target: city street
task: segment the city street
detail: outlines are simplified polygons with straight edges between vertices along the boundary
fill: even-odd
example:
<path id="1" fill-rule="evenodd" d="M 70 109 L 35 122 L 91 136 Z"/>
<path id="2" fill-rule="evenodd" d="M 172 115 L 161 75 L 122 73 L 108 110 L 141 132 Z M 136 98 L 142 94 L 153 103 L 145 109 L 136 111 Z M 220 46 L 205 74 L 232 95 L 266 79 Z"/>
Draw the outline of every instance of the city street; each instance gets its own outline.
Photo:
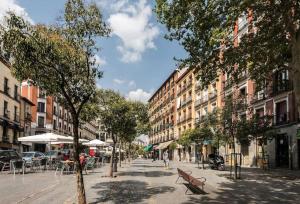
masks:
<path id="1" fill-rule="evenodd" d="M 137 159 L 130 164 L 124 164 L 117 174 L 117 177 L 113 178 L 106 177 L 108 168 L 108 165 L 89 173 L 84 176 L 88 203 L 201 203 L 296 203 L 300 198 L 300 176 L 299 171 L 285 171 L 284 173 L 280 170 L 264 172 L 258 169 L 244 169 L 242 173 L 242 179 L 238 181 L 234 182 L 227 178 L 229 174 L 227 171 L 216 171 L 208 169 L 198 169 L 197 165 L 177 162 L 171 162 L 171 169 L 164 169 L 162 161 L 156 161 Z M 10 203 L 76 203 L 75 179 L 75 175 L 54 175 L 54 172 L 50 171 L 45 173 L 32 173 L 23 175 L 0 175 L 0 179 L 1 185 L 0 189 L 1 203 L 9 204 Z M 204 188 L 206 194 L 191 194 L 185 195 L 186 188 L 182 183 L 181 179 L 176 185 L 177 173 L 176 167 L 186 170 L 190 170 L 195 177 L 199 177 L 203 176 L 208 179 Z"/>

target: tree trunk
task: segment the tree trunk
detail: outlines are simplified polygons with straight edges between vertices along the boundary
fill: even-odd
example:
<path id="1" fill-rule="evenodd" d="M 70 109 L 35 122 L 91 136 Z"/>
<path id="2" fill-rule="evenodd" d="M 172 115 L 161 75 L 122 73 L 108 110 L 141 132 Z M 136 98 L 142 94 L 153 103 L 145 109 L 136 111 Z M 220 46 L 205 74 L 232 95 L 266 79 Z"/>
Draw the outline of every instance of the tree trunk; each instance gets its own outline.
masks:
<path id="1" fill-rule="evenodd" d="M 298 111 L 297 119 L 299 118 L 300 108 L 300 68 L 300 34 L 294 34 L 294 36 L 292 40 L 292 75 L 288 75 L 291 76 L 292 76 L 293 82 L 293 87 L 295 95 L 297 109 Z"/>
<path id="2" fill-rule="evenodd" d="M 233 147 L 234 161 L 234 178 L 236 181 L 237 177 L 237 163 L 236 148 L 235 142 L 235 138 L 233 135 Z"/>
<path id="3" fill-rule="evenodd" d="M 114 154 L 113 159 L 114 157 L 113 164 L 113 172 L 117 172 L 117 154 L 115 149 Z M 115 142 L 114 147 L 116 150 L 116 144 Z"/>
<path id="4" fill-rule="evenodd" d="M 128 160 L 130 164 L 131 152 L 131 143 L 129 143 L 128 156 Z"/>
<path id="5" fill-rule="evenodd" d="M 80 152 L 79 144 L 78 140 L 79 140 L 78 136 L 79 120 L 76 116 L 74 116 L 76 114 L 73 114 L 73 128 L 74 140 L 73 139 L 74 151 L 73 149 L 75 163 L 76 167 L 77 188 L 77 193 L 78 203 L 81 204 L 86 204 L 86 197 L 85 193 L 84 182 L 82 172 L 82 167 L 80 164 L 79 156 Z"/>
<path id="6" fill-rule="evenodd" d="M 113 168 L 114 162 L 115 148 L 115 142 L 113 139 L 113 149 L 111 157 L 110 164 L 109 176 L 112 177 L 113 177 Z"/>
<path id="7" fill-rule="evenodd" d="M 121 167 L 121 152 L 122 142 L 120 140 L 119 149 L 119 167 Z"/>

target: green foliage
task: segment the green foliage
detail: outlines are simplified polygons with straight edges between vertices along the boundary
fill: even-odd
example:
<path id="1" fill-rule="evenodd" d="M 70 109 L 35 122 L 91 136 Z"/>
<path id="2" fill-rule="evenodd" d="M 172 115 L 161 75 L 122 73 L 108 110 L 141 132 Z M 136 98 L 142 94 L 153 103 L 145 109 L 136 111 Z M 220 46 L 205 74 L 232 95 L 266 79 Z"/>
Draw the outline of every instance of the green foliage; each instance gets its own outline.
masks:
<path id="1" fill-rule="evenodd" d="M 189 129 L 185 131 L 184 131 L 180 137 L 178 141 L 178 145 L 179 144 L 183 146 L 188 146 L 192 143 L 191 138 L 191 133 L 192 135 L 194 130 L 190 129 Z"/>
<path id="2" fill-rule="evenodd" d="M 299 2 L 294 0 L 280 0 L 276 1 L 264 0 L 188 0 L 156 0 L 156 11 L 159 21 L 167 26 L 168 32 L 167 39 L 179 41 L 188 54 L 187 58 L 180 61 L 182 66 L 192 67 L 199 71 L 199 78 L 204 86 L 208 85 L 222 73 L 227 73 L 231 76 L 233 81 L 237 82 L 240 74 L 247 69 L 251 78 L 256 81 L 259 90 L 269 82 L 270 74 L 274 69 L 287 68 L 299 78 L 300 49 L 299 45 L 300 41 L 299 31 L 300 9 Z M 246 23 L 251 20 L 250 24 L 245 24 L 245 28 L 239 28 L 240 30 L 249 31 L 240 36 L 234 35 L 234 31 L 238 18 L 244 15 L 251 17 L 246 19 Z M 239 36 L 240 42 L 238 48 L 235 43 Z M 294 86 L 298 91 L 297 96 L 299 96 L 299 86 Z M 238 69 L 235 68 L 238 64 Z"/>
<path id="3" fill-rule="evenodd" d="M 148 134 L 151 128 L 151 126 L 149 122 L 148 107 L 148 105 L 138 101 L 129 101 L 128 103 L 130 104 L 134 115 L 135 115 L 137 124 L 136 128 L 137 134 Z"/>
<path id="4" fill-rule="evenodd" d="M 99 114 L 101 121 L 105 126 L 107 131 L 112 134 L 112 138 L 115 143 L 117 142 L 118 138 L 126 142 L 132 142 L 136 135 L 136 114 L 131 103 L 125 100 L 125 98 L 121 96 L 117 93 L 111 90 L 102 90 L 99 92 L 100 106 L 100 110 Z"/>
<path id="5" fill-rule="evenodd" d="M 37 85 L 46 91 L 50 95 L 54 95 L 66 104 L 72 113 L 78 118 L 83 107 L 95 94 L 96 78 L 103 76 L 94 60 L 95 53 L 98 49 L 96 42 L 97 37 L 108 36 L 109 30 L 103 22 L 99 10 L 94 4 L 86 5 L 80 0 L 70 0 L 66 2 L 65 12 L 65 16 L 58 25 L 52 26 L 48 26 L 39 24 L 35 25 L 31 25 L 13 13 L 9 13 L 6 19 L 6 28 L 1 29 L 0 37 L 4 52 L 9 53 L 11 57 L 12 70 L 15 75 L 20 81 L 30 79 Z"/>
<path id="6" fill-rule="evenodd" d="M 177 142 L 173 141 L 169 146 L 170 151 L 171 150 L 175 150 L 177 147 Z"/>
<path id="7" fill-rule="evenodd" d="M 100 10 L 97 8 L 95 3 L 85 4 L 83 0 L 66 0 L 64 16 L 56 25 L 50 26 L 38 24 L 36 25 L 31 25 L 23 19 L 13 13 L 9 13 L 6 18 L 5 27 L 0 26 L 0 40 L 2 51 L 12 58 L 10 58 L 13 74 L 21 81 L 30 79 L 34 85 L 38 86 L 47 92 L 48 95 L 55 96 L 71 113 L 73 121 L 74 145 L 75 160 L 76 160 L 78 203 L 86 203 L 85 193 L 82 172 L 79 162 L 79 153 L 80 147 L 78 141 L 78 130 L 80 123 L 80 119 L 86 121 L 91 120 L 97 113 L 93 111 L 97 107 L 92 102 L 96 95 L 96 79 L 101 77 L 102 73 L 95 61 L 95 55 L 98 50 L 97 41 L 100 37 L 108 36 L 110 31 L 103 21 Z"/>

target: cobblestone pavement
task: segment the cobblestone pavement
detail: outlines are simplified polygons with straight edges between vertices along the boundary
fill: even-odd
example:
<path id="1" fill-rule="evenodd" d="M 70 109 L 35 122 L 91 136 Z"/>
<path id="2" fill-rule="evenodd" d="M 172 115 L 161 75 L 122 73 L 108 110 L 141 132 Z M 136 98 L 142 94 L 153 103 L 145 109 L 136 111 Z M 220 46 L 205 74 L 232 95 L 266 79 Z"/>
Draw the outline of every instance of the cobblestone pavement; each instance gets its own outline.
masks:
<path id="1" fill-rule="evenodd" d="M 264 171 L 257 169 L 243 168 L 242 173 L 242 179 L 237 181 L 232 181 L 229 177 L 229 171 L 218 171 L 207 169 L 199 169 L 196 164 L 177 162 L 170 162 L 170 169 L 164 169 L 162 161 L 155 161 L 138 159 L 129 164 L 124 164 L 119 168 L 115 178 L 106 177 L 108 170 L 108 165 L 95 170 L 84 176 L 88 203 L 159 203 L 157 204 L 195 203 L 299 203 L 300 197 L 300 171 L 294 171 L 284 170 Z M 23 175 L 0 174 L 0 204 L 21 203 L 63 203 L 67 204 L 72 203 L 76 203 L 75 175 L 54 175 L 54 171 L 40 173 L 31 173 Z M 206 177 L 207 181 L 204 189 L 206 194 L 191 194 L 185 195 L 186 187 L 180 182 L 176 184 L 177 174 L 177 168 L 192 171 L 193 177 Z"/>

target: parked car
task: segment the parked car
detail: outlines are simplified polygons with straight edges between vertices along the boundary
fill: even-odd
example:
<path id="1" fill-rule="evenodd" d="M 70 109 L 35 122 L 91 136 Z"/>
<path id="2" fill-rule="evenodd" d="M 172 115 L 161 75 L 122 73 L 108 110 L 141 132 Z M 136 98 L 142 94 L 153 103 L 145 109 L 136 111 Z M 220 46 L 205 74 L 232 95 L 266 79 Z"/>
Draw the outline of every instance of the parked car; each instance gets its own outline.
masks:
<path id="1" fill-rule="evenodd" d="M 10 163 L 10 161 L 15 160 L 22 160 L 22 157 L 14 150 L 0 150 L 0 171 L 1 171 L 4 164 L 5 163 Z"/>
<path id="2" fill-rule="evenodd" d="M 43 153 L 39 152 L 32 151 L 34 152 L 23 152 L 22 155 L 22 159 L 28 164 L 32 163 L 33 159 L 39 159 L 46 158 L 46 157 Z"/>
<path id="3" fill-rule="evenodd" d="M 52 150 L 47 152 L 46 151 L 45 156 L 50 160 L 51 159 L 52 160 L 56 160 L 58 157 L 58 153 L 61 151 L 56 150 Z"/>

